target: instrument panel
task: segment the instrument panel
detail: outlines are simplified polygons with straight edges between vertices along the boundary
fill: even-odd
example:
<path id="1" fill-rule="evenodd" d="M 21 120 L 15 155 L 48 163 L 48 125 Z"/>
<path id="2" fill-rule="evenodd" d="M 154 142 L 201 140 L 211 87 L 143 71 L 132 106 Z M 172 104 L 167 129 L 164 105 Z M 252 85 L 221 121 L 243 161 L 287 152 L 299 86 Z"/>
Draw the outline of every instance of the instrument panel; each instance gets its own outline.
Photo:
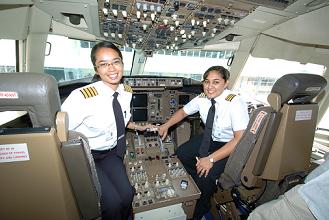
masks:
<path id="1" fill-rule="evenodd" d="M 200 191 L 191 177 L 186 171 L 182 163 L 175 155 L 175 149 L 181 141 L 175 137 L 174 132 L 170 133 L 163 141 L 156 131 L 149 131 L 143 132 L 135 131 L 127 132 L 127 150 L 125 160 L 126 170 L 131 184 L 135 189 L 135 194 L 132 205 L 134 214 L 140 215 L 149 211 L 182 204 L 182 208 L 188 219 L 192 218 L 196 201 L 200 196 Z M 132 87 L 133 91 L 132 100 L 132 121 L 138 124 L 152 123 L 155 124 L 161 124 L 165 122 L 180 108 L 197 95 L 196 93 L 183 91 L 183 78 L 140 77 L 125 77 L 124 83 Z M 190 129 L 181 129 L 181 136 L 189 137 Z"/>
<path id="2" fill-rule="evenodd" d="M 184 82 L 182 78 L 169 77 L 165 78 L 159 77 L 125 77 L 123 82 L 133 88 L 132 105 L 132 120 L 135 122 L 146 123 L 144 122 L 153 123 L 162 123 L 168 120 L 179 108 L 183 106 L 198 94 L 182 91 Z"/>
<path id="3" fill-rule="evenodd" d="M 174 151 L 175 145 L 170 137 L 169 137 L 162 141 L 156 132 L 146 132 L 142 134 L 131 132 L 127 134 L 127 155 L 125 159 L 125 163 L 128 176 L 132 186 L 135 188 L 135 194 L 132 205 L 134 214 L 181 203 L 185 213 L 190 219 L 193 215 L 196 200 L 200 197 L 200 192 L 194 181 L 186 171 L 179 159 L 175 156 Z"/>
<path id="4" fill-rule="evenodd" d="M 197 0 L 136 0 L 132 1 L 120 0 L 99 0 L 98 3 L 99 28 L 102 36 L 106 39 L 121 45 L 143 50 L 146 56 L 152 56 L 153 51 L 164 49 L 175 51 L 198 46 L 202 46 L 217 36 L 233 27 L 238 22 L 250 14 L 259 6 L 264 6 L 281 10 L 285 9 L 289 5 L 295 1 L 291 0 L 280 1 L 274 0 L 239 0 L 235 1 L 223 0 L 219 1 L 209 0 L 205 1 Z M 230 42 L 234 36 L 226 35 L 225 39 Z"/>

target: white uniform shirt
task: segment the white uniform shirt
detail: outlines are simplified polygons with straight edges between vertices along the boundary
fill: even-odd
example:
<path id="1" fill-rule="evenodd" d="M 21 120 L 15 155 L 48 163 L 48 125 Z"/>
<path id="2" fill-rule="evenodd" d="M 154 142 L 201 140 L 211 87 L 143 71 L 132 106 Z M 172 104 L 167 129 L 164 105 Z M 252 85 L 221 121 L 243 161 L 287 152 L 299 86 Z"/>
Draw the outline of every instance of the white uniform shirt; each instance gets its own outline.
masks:
<path id="1" fill-rule="evenodd" d="M 75 89 L 68 97 L 62 105 L 61 110 L 68 113 L 69 121 L 69 130 L 74 130 L 83 133 L 88 139 L 90 148 L 94 150 L 107 150 L 115 147 L 117 143 L 117 131 L 113 109 L 112 104 L 114 91 L 108 86 L 101 81 L 99 81 L 81 88 Z M 130 108 L 130 104 L 132 97 L 131 88 L 125 88 L 121 83 L 116 91 L 119 93 L 118 100 L 122 108 L 125 125 L 127 125 L 131 117 Z"/>
<path id="2" fill-rule="evenodd" d="M 310 173 L 305 180 L 305 184 L 301 185 L 301 186 L 298 190 L 299 195 L 304 199 L 313 215 L 319 220 L 325 220 L 329 218 L 329 211 L 328 207 L 329 199 L 329 157 L 327 157 L 325 161 L 319 166 Z"/>
<path id="3" fill-rule="evenodd" d="M 225 89 L 221 95 L 215 98 L 216 103 L 215 106 L 216 110 L 215 115 L 212 132 L 212 141 L 226 142 L 230 141 L 234 136 L 233 132 L 246 129 L 249 119 L 247 104 L 243 101 L 241 97 L 232 93 L 232 91 Z M 183 107 L 184 112 L 189 115 L 199 112 L 202 121 L 205 125 L 209 109 L 211 106 L 211 101 L 203 93 L 193 99 Z"/>

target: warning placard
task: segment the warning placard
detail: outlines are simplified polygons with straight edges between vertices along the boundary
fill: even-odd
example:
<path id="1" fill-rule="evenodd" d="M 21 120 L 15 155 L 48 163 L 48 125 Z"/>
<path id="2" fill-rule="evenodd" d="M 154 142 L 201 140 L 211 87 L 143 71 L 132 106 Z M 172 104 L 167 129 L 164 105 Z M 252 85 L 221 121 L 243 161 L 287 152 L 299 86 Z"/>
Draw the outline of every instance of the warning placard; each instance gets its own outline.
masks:
<path id="1" fill-rule="evenodd" d="M 19 144 L 0 144 L 0 163 L 10 162 L 25 161 L 30 160 L 28 151 L 27 144 L 25 143 L 21 143 Z"/>

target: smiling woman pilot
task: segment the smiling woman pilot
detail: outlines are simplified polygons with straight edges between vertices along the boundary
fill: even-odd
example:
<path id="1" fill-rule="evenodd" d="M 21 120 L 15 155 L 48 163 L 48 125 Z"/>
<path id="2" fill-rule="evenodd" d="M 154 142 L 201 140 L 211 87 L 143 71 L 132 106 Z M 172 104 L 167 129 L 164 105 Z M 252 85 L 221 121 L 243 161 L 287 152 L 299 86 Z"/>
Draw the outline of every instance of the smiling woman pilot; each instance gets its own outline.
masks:
<path id="1" fill-rule="evenodd" d="M 215 191 L 216 187 L 216 180 L 224 170 L 228 157 L 241 137 L 248 124 L 249 119 L 247 107 L 246 103 L 238 96 L 231 91 L 227 89 L 228 81 L 230 74 L 228 70 L 221 66 L 212 66 L 203 75 L 203 93 L 193 99 L 182 108 L 177 111 L 166 123 L 160 126 L 159 133 L 165 139 L 169 128 L 173 125 L 179 122 L 187 116 L 199 112 L 201 118 L 206 127 L 203 136 L 195 136 L 178 148 L 176 153 L 187 171 L 192 177 L 198 186 L 201 192 L 201 196 L 196 205 L 193 219 L 201 219 L 204 214 L 210 209 L 210 198 Z"/>

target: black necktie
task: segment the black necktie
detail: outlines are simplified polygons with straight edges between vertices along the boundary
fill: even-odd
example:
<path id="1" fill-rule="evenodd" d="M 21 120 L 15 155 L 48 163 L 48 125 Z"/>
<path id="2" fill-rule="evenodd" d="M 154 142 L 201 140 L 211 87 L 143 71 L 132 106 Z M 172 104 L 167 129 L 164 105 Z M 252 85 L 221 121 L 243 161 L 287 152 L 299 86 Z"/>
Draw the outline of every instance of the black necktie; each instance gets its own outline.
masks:
<path id="1" fill-rule="evenodd" d="M 119 102 L 118 101 L 117 96 L 118 98 L 118 92 L 115 92 L 113 95 L 113 104 L 112 102 L 113 108 L 113 112 L 114 112 L 117 129 L 117 155 L 123 159 L 125 152 L 126 148 L 125 137 L 125 126 L 124 122 L 123 113 Z"/>
<path id="2" fill-rule="evenodd" d="M 206 157 L 208 154 L 208 152 L 210 144 L 212 134 L 212 130 L 215 113 L 215 105 L 216 101 L 213 99 L 211 99 L 211 103 L 212 103 L 211 107 L 209 109 L 206 121 L 206 123 L 202 140 L 199 152 L 200 157 Z"/>

